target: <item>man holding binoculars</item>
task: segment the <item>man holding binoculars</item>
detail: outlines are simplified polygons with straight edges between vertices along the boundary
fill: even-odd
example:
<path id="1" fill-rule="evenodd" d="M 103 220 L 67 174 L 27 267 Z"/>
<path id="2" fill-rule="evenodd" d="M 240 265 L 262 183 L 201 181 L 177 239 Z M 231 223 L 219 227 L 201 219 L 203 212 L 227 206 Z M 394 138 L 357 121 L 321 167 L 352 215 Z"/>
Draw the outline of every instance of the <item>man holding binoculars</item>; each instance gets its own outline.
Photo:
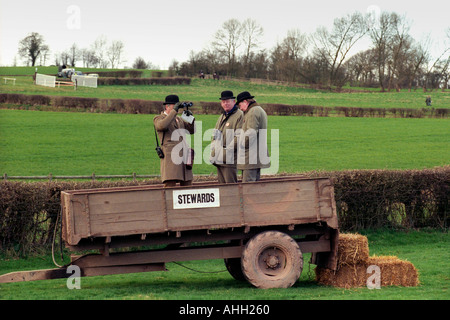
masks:
<path id="1" fill-rule="evenodd" d="M 178 135 L 182 140 L 182 149 L 177 147 L 174 151 L 175 147 L 180 144 L 180 140 L 171 140 L 173 132 L 179 129 L 185 129 L 192 135 L 195 130 L 194 121 L 196 120 L 192 117 L 192 113 L 188 108 L 192 106 L 192 102 L 180 102 L 178 95 L 169 95 L 165 97 L 164 108 L 160 115 L 156 116 L 153 121 L 158 145 L 156 149 L 160 159 L 160 166 L 161 178 L 165 187 L 173 187 L 178 183 L 182 186 L 191 185 L 193 179 L 192 166 L 187 165 L 190 159 L 191 155 L 187 154 L 190 149 L 187 144 L 186 139 L 183 135 Z M 182 117 L 177 116 L 179 109 L 186 109 Z M 179 163 L 174 162 L 172 158 L 184 159 Z M 172 152 L 178 152 L 180 154 L 172 156 Z M 183 133 L 185 130 L 179 130 L 178 133 Z M 159 140 L 161 145 L 159 148 Z"/>

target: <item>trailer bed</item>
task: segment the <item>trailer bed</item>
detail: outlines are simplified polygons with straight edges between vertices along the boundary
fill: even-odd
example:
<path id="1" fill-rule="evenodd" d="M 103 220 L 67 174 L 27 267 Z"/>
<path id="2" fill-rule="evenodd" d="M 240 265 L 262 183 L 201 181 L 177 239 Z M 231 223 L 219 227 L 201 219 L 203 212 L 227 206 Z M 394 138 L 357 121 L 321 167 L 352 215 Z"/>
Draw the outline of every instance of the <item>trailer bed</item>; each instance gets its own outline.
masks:
<path id="1" fill-rule="evenodd" d="M 207 183 L 196 183 L 188 187 L 164 188 L 158 185 L 65 191 L 61 192 L 61 199 L 63 211 L 62 219 L 62 236 L 68 245 L 75 246 L 83 239 L 99 237 L 113 237 L 129 235 L 140 235 L 176 231 L 279 225 L 295 225 L 322 221 L 332 228 L 337 229 L 337 221 L 333 186 L 328 178 L 283 177 L 283 178 L 263 179 L 257 182 L 229 184 Z"/>

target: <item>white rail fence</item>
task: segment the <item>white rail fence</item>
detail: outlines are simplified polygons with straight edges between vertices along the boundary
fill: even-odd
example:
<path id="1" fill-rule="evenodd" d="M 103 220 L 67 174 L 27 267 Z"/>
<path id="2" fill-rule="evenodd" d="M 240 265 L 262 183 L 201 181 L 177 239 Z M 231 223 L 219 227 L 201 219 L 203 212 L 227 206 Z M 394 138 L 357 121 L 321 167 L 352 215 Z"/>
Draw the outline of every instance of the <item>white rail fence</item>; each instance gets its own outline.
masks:
<path id="1" fill-rule="evenodd" d="M 56 85 L 56 77 L 54 76 L 39 74 L 37 72 L 35 80 L 36 85 L 46 86 L 49 87 L 53 87 L 53 89 Z"/>
<path id="2" fill-rule="evenodd" d="M 97 80 L 98 78 L 94 76 L 78 75 L 73 75 L 71 80 L 77 84 L 77 86 L 81 86 L 93 88 L 97 88 Z"/>

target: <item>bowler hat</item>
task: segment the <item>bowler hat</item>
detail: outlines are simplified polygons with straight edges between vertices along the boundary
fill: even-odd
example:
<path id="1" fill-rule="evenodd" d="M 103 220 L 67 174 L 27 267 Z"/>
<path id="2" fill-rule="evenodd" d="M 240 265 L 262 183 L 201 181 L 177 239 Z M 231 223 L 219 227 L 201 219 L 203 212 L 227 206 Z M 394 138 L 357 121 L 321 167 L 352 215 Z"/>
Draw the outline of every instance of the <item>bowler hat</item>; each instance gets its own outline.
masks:
<path id="1" fill-rule="evenodd" d="M 175 104 L 179 102 L 179 97 L 176 95 L 168 95 L 167 97 L 166 95 L 165 102 L 163 103 L 164 105 L 169 104 Z"/>
<path id="2" fill-rule="evenodd" d="M 221 94 L 220 100 L 236 99 L 235 98 L 233 95 L 233 92 L 231 91 L 223 91 Z"/>
<path id="3" fill-rule="evenodd" d="M 248 91 L 245 91 L 241 93 L 237 96 L 237 99 L 236 103 L 238 104 L 244 100 L 248 99 L 252 99 L 255 97 L 251 95 Z"/>

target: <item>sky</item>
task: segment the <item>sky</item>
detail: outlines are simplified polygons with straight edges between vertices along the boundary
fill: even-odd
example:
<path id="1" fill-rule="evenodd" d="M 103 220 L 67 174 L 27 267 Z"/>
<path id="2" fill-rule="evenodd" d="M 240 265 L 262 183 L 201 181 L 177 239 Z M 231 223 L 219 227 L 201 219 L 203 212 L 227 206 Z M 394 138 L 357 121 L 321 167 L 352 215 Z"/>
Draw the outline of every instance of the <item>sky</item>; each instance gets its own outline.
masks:
<path id="1" fill-rule="evenodd" d="M 109 45 L 112 41 L 121 40 L 124 45 L 124 51 L 122 67 L 131 66 L 138 56 L 162 69 L 167 69 L 174 59 L 181 63 L 187 61 L 191 51 L 200 52 L 210 44 L 216 31 L 220 29 L 223 23 L 232 18 L 242 21 L 250 17 L 264 28 L 264 36 L 261 40 L 261 47 L 269 50 L 286 37 L 288 30 L 298 29 L 303 33 L 312 34 L 320 25 L 330 29 L 335 18 L 339 18 L 357 11 L 362 13 L 387 11 L 405 15 L 411 22 L 410 33 L 417 42 L 430 37 L 434 56 L 442 53 L 444 48 L 445 30 L 450 27 L 450 2 L 443 0 L 410 1 L 382 0 L 237 0 L 218 1 L 210 0 L 138 0 L 40 0 L 0 0 L 0 66 L 12 66 L 16 57 L 17 65 L 24 65 L 17 52 L 20 41 L 34 31 L 41 34 L 49 47 L 52 55 L 47 65 L 54 64 L 53 54 L 57 54 L 67 50 L 75 43 L 80 48 L 90 48 L 98 37 L 103 36 L 107 39 Z M 360 49 L 366 49 L 370 43 L 367 41 L 360 44 Z"/>

